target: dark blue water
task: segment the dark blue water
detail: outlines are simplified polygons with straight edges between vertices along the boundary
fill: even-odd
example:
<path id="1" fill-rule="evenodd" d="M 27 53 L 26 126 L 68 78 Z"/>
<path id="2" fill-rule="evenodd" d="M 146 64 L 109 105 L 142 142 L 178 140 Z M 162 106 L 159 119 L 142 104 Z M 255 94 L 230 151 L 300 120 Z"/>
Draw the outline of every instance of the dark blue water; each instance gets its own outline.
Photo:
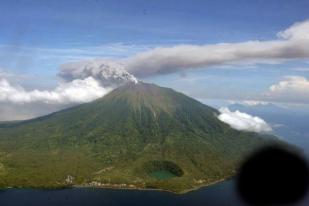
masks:
<path id="1" fill-rule="evenodd" d="M 49 190 L 16 189 L 9 189 L 0 191 L 0 206 L 88 206 L 106 206 L 104 205 L 113 206 L 125 205 L 144 206 L 174 206 L 172 205 L 182 206 L 240 206 L 244 205 L 234 189 L 234 180 L 228 181 L 187 193 L 182 195 L 178 195 L 166 192 L 157 191 L 125 190 L 103 189 L 91 189 L 87 188 L 79 189 Z M 295 206 L 309 206 L 309 197 Z"/>

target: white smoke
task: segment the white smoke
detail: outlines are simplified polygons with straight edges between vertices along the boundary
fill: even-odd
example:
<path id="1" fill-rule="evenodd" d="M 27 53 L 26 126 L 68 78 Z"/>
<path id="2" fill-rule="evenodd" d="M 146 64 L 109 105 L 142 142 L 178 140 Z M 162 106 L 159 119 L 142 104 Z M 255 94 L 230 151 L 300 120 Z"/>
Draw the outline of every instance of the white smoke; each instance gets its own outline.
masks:
<path id="1" fill-rule="evenodd" d="M 127 59 L 125 67 L 127 71 L 137 76 L 146 76 L 169 73 L 190 69 L 203 67 L 204 68 L 215 65 L 246 63 L 270 63 L 279 62 L 290 59 L 309 58 L 309 19 L 307 21 L 296 23 L 287 29 L 277 34 L 278 38 L 270 41 L 251 41 L 236 43 L 226 43 L 202 45 L 180 45 L 172 47 L 160 47 L 147 51 L 139 53 L 136 55 Z"/>
<path id="2" fill-rule="evenodd" d="M 228 124 L 233 128 L 238 130 L 242 130 L 256 132 L 260 133 L 261 132 L 268 132 L 272 131 L 272 128 L 262 119 L 258 117 L 249 115 L 249 114 L 238 111 L 238 110 L 234 112 L 230 111 L 227 107 L 223 107 L 218 110 L 222 113 L 218 116 L 219 121 L 220 120 Z"/>
<path id="3" fill-rule="evenodd" d="M 67 81 L 71 81 L 75 79 L 83 79 L 88 77 L 92 77 L 101 83 L 102 86 L 107 87 L 116 87 L 124 83 L 128 82 L 132 82 L 137 83 L 138 81 L 133 75 L 129 73 L 125 70 L 123 65 L 119 62 L 108 60 L 93 60 L 91 61 L 86 61 L 67 64 L 62 65 L 59 75 L 63 80 Z"/>

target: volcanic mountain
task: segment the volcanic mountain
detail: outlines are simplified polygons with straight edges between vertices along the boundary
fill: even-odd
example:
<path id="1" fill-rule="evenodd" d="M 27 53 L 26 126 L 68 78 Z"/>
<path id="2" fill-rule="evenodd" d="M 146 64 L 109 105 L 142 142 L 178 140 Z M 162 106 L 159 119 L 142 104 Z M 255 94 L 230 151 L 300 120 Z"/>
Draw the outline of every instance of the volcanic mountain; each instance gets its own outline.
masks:
<path id="1" fill-rule="evenodd" d="M 0 187 L 54 187 L 77 186 L 92 186 L 134 188 L 155 188 L 178 192 L 213 183 L 233 176 L 243 158 L 257 148 L 268 143 L 272 137 L 255 133 L 238 131 L 231 128 L 217 118 L 218 111 L 176 91 L 150 84 L 140 82 L 126 84 L 116 89 L 100 99 L 39 118 L 20 122 L 4 123 L 0 124 Z"/>

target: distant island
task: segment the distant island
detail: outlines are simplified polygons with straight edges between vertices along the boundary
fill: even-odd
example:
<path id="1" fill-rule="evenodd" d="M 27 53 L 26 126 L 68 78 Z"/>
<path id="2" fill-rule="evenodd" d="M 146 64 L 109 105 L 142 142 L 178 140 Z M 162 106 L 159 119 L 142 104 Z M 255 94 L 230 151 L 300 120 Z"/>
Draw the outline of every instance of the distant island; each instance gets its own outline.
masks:
<path id="1" fill-rule="evenodd" d="M 158 189 L 181 193 L 192 189 L 222 181 L 233 176 L 244 157 L 256 149 L 274 140 L 273 136 L 235 130 L 217 119 L 218 111 L 176 91 L 151 84 L 140 82 L 126 84 L 114 90 L 102 98 L 95 101 L 57 112 L 49 115 L 26 121 L 6 122 L 0 124 L 0 188 L 15 187 L 51 188 L 72 187 L 97 187 L 153 189 Z"/>

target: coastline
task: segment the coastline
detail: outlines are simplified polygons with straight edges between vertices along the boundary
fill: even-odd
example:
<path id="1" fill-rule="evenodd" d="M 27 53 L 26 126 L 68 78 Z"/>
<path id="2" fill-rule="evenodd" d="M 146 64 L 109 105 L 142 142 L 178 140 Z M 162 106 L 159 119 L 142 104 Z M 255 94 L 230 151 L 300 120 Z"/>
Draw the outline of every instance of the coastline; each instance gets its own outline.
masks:
<path id="1" fill-rule="evenodd" d="M 54 190 L 75 189 L 83 188 L 96 189 L 103 189 L 124 190 L 129 190 L 148 191 L 152 191 L 165 192 L 172 193 L 176 195 L 180 195 L 184 194 L 201 189 L 202 188 L 211 186 L 220 183 L 227 181 L 233 178 L 235 176 L 233 176 L 229 177 L 223 178 L 207 184 L 203 184 L 196 186 L 192 188 L 181 191 L 174 191 L 166 189 L 154 188 L 134 187 L 133 186 L 129 187 L 124 187 L 120 185 L 122 184 L 114 185 L 95 186 L 91 185 L 74 185 L 70 186 L 52 187 L 10 187 L 0 188 L 0 192 L 1 191 L 9 189 L 30 189 L 37 190 L 35 189 L 42 190 Z"/>
<path id="2" fill-rule="evenodd" d="M 166 189 L 154 188 L 150 188 L 134 187 L 130 187 L 112 186 L 97 186 L 79 185 L 75 185 L 70 188 L 87 188 L 102 189 L 106 189 L 125 190 L 131 190 L 150 191 L 157 191 L 173 193 L 173 194 L 180 195 L 184 194 L 201 189 L 202 188 L 207 187 L 220 183 L 224 182 L 233 178 L 234 177 L 227 177 L 229 178 L 224 178 L 207 184 L 203 184 L 195 187 L 178 192 Z"/>

